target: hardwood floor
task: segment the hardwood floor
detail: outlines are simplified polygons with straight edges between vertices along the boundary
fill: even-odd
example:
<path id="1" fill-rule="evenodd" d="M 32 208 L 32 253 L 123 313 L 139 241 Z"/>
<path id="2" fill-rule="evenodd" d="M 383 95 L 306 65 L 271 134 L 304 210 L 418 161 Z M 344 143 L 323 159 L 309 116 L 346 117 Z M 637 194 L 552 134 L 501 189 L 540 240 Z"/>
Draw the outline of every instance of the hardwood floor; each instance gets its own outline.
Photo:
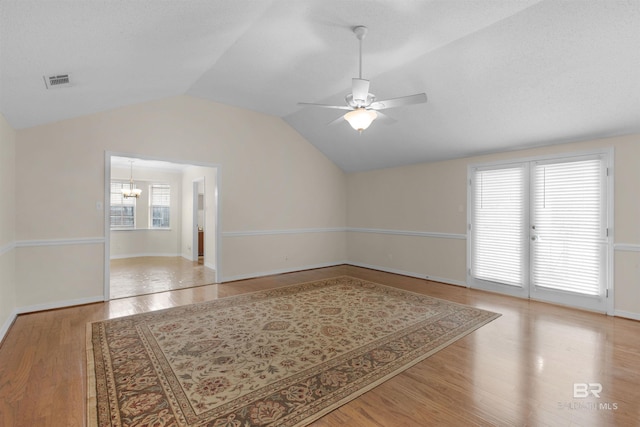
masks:
<path id="1" fill-rule="evenodd" d="M 86 406 L 85 325 L 89 322 L 345 274 L 497 312 L 502 316 L 313 423 L 315 427 L 330 426 L 525 425 L 640 426 L 640 322 L 592 313 L 350 266 L 339 266 L 216 285 L 210 285 L 63 309 L 20 315 L 8 333 L 0 349 L 0 426 L 82 426 L 85 422 Z M 599 383 L 602 387 L 599 397 L 574 398 L 574 383 Z M 590 390 L 598 391 L 594 384 Z"/>
<path id="2" fill-rule="evenodd" d="M 110 299 L 142 295 L 215 283 L 215 271 L 205 266 L 203 257 L 198 261 L 189 261 L 182 257 L 134 257 L 136 258 L 116 259 L 110 261 Z"/>

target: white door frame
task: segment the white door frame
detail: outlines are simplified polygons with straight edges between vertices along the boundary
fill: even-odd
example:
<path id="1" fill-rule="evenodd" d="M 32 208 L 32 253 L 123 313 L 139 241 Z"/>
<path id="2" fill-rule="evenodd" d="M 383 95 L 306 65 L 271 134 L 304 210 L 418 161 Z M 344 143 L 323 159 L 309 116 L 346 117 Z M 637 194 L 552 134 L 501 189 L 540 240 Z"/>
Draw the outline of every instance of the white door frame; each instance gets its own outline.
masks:
<path id="1" fill-rule="evenodd" d="M 198 244 L 198 236 L 199 232 L 198 227 L 198 218 L 199 196 L 199 183 L 202 182 L 204 190 L 203 201 L 203 209 L 206 213 L 206 205 L 204 202 L 206 195 L 205 178 L 204 177 L 193 180 L 192 185 L 193 191 L 193 195 L 192 236 L 192 261 L 198 261 L 199 257 Z M 206 214 L 203 213 L 203 231 L 205 230 L 206 224 Z M 206 240 L 206 232 L 204 232 L 202 237 Z M 206 258 L 206 251 L 205 253 L 205 260 Z"/>
<path id="2" fill-rule="evenodd" d="M 216 181 L 214 187 L 209 189 L 215 208 L 215 256 L 216 260 L 215 277 L 215 282 L 219 284 L 222 277 L 221 260 L 222 256 L 221 213 L 221 203 L 220 196 L 222 187 L 221 182 L 221 170 L 222 166 L 218 164 L 161 157 L 122 152 L 105 151 L 104 184 L 104 263 L 104 274 L 103 293 L 104 301 L 110 300 L 110 237 L 111 233 L 110 224 L 110 193 L 111 171 L 111 157 L 127 157 L 135 159 L 161 161 L 178 164 L 198 166 L 212 168 L 215 170 Z M 197 251 L 197 245 L 194 251 L 192 245 L 192 252 Z"/>

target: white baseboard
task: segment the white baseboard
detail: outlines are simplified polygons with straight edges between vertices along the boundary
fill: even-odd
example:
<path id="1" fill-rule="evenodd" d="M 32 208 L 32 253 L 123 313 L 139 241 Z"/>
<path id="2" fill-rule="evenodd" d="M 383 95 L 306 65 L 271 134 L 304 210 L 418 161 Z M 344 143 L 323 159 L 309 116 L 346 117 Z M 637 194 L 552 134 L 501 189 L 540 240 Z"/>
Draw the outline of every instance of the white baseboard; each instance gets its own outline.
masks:
<path id="1" fill-rule="evenodd" d="M 348 264 L 346 261 L 338 261 L 336 262 L 332 262 L 316 264 L 312 265 L 298 266 L 282 269 L 271 270 L 269 271 L 251 273 L 240 275 L 225 277 L 220 280 L 221 283 L 242 280 L 260 277 L 293 272 L 308 270 L 319 268 L 330 267 Z"/>
<path id="2" fill-rule="evenodd" d="M 89 297 L 65 301 L 60 301 L 35 305 L 16 308 L 6 320 L 0 328 L 0 342 L 2 341 L 19 314 L 24 314 L 41 311 L 75 306 L 104 301 L 104 296 L 100 295 L 100 296 Z"/>
<path id="3" fill-rule="evenodd" d="M 71 300 L 51 302 L 49 303 L 38 304 L 30 306 L 20 307 L 16 309 L 17 314 L 22 314 L 35 312 L 54 309 L 63 308 L 87 304 L 100 302 L 104 302 L 104 295 L 88 297 Z"/>
<path id="4" fill-rule="evenodd" d="M 2 325 L 0 328 L 0 343 L 2 342 L 10 328 L 13 324 L 16 319 L 18 314 L 18 310 L 14 309 L 13 311 Z"/>
<path id="5" fill-rule="evenodd" d="M 435 276 L 423 274 L 386 267 L 356 262 L 348 262 L 345 264 L 371 269 L 378 270 L 390 273 L 423 279 L 429 280 L 437 282 L 459 286 L 464 287 L 468 287 L 466 283 L 462 281 Z"/>
<path id="6" fill-rule="evenodd" d="M 640 321 L 640 313 L 636 313 L 620 310 L 614 310 L 614 316 L 626 318 Z"/>
<path id="7" fill-rule="evenodd" d="M 110 256 L 110 260 L 117 259 L 123 259 L 143 257 L 178 257 L 182 256 L 181 254 L 177 253 L 137 253 L 139 254 L 134 254 L 116 255 Z"/>
<path id="8" fill-rule="evenodd" d="M 427 275 L 396 269 L 361 263 L 346 261 L 340 261 L 338 262 L 326 263 L 273 270 L 264 272 L 251 273 L 243 275 L 239 275 L 222 278 L 221 282 L 227 282 L 254 278 L 278 274 L 307 270 L 311 269 L 336 266 L 341 265 L 350 265 L 402 275 L 412 277 L 430 280 L 437 282 L 464 287 L 468 287 L 465 282 L 436 276 Z"/>

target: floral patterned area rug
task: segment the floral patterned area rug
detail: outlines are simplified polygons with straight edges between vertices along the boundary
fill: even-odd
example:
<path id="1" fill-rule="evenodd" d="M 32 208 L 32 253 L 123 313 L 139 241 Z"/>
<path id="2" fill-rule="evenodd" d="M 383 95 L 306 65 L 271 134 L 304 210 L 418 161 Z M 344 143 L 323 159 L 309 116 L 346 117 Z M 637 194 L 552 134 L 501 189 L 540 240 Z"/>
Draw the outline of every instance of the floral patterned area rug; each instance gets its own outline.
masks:
<path id="1" fill-rule="evenodd" d="M 333 278 L 88 324 L 87 330 L 88 392 L 88 426 L 213 426 L 237 427 L 260 426 L 300 426 L 308 424 L 367 391 L 499 316 L 494 313 L 346 276 Z"/>

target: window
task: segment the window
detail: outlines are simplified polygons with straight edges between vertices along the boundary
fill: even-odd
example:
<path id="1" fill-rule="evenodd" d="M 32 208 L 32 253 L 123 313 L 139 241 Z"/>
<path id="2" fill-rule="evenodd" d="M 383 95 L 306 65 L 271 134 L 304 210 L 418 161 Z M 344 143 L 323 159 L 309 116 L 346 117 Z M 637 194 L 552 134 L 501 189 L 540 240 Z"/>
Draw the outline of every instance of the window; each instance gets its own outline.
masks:
<path id="1" fill-rule="evenodd" d="M 122 189 L 129 186 L 129 182 L 123 181 L 111 181 L 110 198 L 110 225 L 112 229 L 133 229 L 135 226 L 135 198 L 124 198 L 122 194 Z"/>
<path id="2" fill-rule="evenodd" d="M 152 184 L 150 188 L 150 206 L 151 228 L 170 228 L 170 186 L 166 184 Z"/>

